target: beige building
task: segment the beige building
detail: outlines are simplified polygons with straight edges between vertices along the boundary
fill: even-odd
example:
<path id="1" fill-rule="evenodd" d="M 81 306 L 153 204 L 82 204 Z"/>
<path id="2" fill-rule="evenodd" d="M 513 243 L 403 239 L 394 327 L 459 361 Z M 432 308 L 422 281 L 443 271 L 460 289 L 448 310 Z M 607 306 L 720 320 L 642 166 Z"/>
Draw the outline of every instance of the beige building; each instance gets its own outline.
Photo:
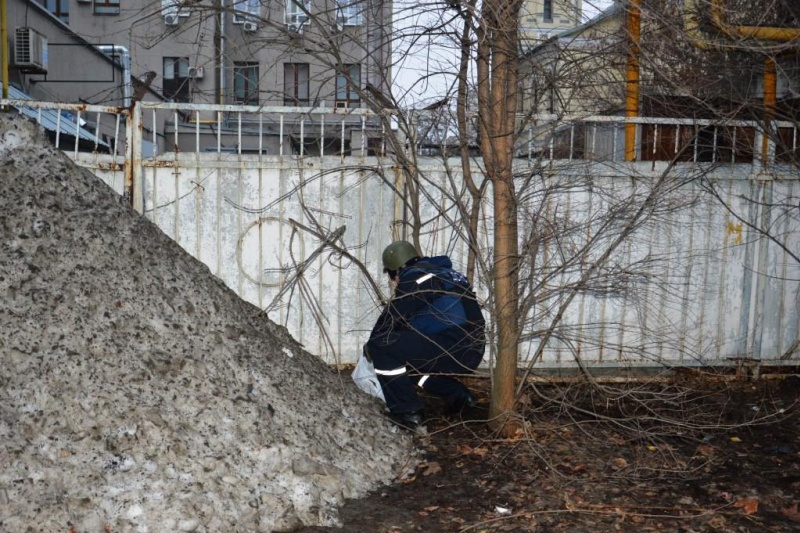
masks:
<path id="1" fill-rule="evenodd" d="M 524 0 L 520 20 L 520 38 L 525 48 L 529 48 L 539 42 L 543 41 L 556 34 L 575 27 L 581 23 L 583 0 Z"/>
<path id="2" fill-rule="evenodd" d="M 712 3 L 686 2 L 678 12 L 670 1 L 663 0 L 642 6 L 639 12 L 638 39 L 634 48 L 631 44 L 628 2 L 616 2 L 594 19 L 551 38 L 528 51 L 523 58 L 520 69 L 520 112 L 526 115 L 548 114 L 561 125 L 556 128 L 538 126 L 541 146 L 580 143 L 583 124 L 565 124 L 561 117 L 569 116 L 581 122 L 581 116 L 604 115 L 700 120 L 797 120 L 800 82 L 800 56 L 796 52 L 795 40 L 800 33 L 800 13 L 772 9 L 764 13 L 757 26 L 736 26 L 756 19 L 757 6 L 751 6 L 750 17 L 744 16 L 722 0 Z M 752 148 L 743 148 L 757 133 L 754 128 L 718 128 L 703 126 L 696 135 L 692 129 L 667 126 L 660 128 L 656 147 L 650 146 L 636 157 L 670 159 L 676 149 L 701 137 L 702 145 L 682 156 L 711 159 L 752 158 Z M 782 137 L 793 132 L 777 128 L 778 150 L 785 150 L 796 142 Z M 653 143 L 654 129 L 642 126 L 638 132 L 642 144 Z M 631 49 L 637 50 L 635 62 L 631 62 Z"/>
<path id="3" fill-rule="evenodd" d="M 550 38 L 529 50 L 522 59 L 520 69 L 520 83 L 521 89 L 520 110 L 525 113 L 540 113 L 561 115 L 578 113 L 613 114 L 621 110 L 624 98 L 625 56 L 626 45 L 623 30 L 625 10 L 618 2 L 593 19 Z"/>

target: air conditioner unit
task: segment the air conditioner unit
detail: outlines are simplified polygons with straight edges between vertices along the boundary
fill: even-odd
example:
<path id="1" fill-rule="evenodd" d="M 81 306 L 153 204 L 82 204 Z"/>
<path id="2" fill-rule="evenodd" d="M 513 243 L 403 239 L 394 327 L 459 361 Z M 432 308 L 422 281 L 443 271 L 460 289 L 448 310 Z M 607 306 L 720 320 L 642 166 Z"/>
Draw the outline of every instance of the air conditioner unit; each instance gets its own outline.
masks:
<path id="1" fill-rule="evenodd" d="M 179 17 L 178 13 L 168 13 L 170 14 L 165 14 L 164 13 L 163 18 L 165 25 L 170 26 L 177 26 L 179 23 Z"/>
<path id="2" fill-rule="evenodd" d="M 245 21 L 242 26 L 243 31 L 252 33 L 257 31 L 259 27 L 257 23 L 252 21 Z"/>
<path id="3" fill-rule="evenodd" d="M 288 23 L 287 28 L 290 33 L 301 34 L 303 33 L 304 29 L 303 25 L 300 23 Z"/>
<path id="4" fill-rule="evenodd" d="M 336 101 L 335 103 L 335 107 L 338 109 L 347 109 L 348 107 L 348 102 L 346 101 Z"/>
<path id="5" fill-rule="evenodd" d="M 29 27 L 18 27 L 15 33 L 15 47 L 14 65 L 28 72 L 33 72 L 43 74 L 47 73 L 48 54 L 46 37 Z"/>
<path id="6" fill-rule="evenodd" d="M 196 79 L 202 79 L 204 76 L 204 67 L 200 66 L 198 67 L 189 67 L 188 72 L 188 77 Z"/>
<path id="7" fill-rule="evenodd" d="M 79 4 L 80 3 L 92 3 L 93 0 L 77 0 Z"/>

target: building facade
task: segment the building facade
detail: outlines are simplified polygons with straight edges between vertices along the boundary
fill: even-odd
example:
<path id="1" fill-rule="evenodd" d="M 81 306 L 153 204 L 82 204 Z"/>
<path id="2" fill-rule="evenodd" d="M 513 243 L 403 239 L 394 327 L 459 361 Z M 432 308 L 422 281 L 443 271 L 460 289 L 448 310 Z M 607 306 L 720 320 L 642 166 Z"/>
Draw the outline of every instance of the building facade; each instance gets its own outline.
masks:
<path id="1" fill-rule="evenodd" d="M 156 72 L 153 86 L 169 100 L 183 102 L 257 105 L 328 106 L 345 107 L 362 104 L 352 88 L 369 82 L 378 88 L 385 84 L 388 44 L 376 34 L 377 27 L 386 31 L 390 4 L 342 0 L 315 2 L 288 0 L 274 3 L 255 0 L 207 2 L 179 2 L 175 0 L 141 0 L 123 3 L 118 0 L 77 0 L 68 16 L 70 27 L 78 34 L 97 44 L 120 45 L 130 49 L 133 75 Z"/>
<path id="2" fill-rule="evenodd" d="M 581 23 L 583 4 L 583 0 L 524 0 L 520 19 L 520 38 L 524 48 L 528 48 L 556 34 L 575 27 Z"/>
<path id="3" fill-rule="evenodd" d="M 520 67 L 520 111 L 526 113 L 566 115 L 579 113 L 590 114 L 617 114 L 622 108 L 624 97 L 625 63 L 627 46 L 624 33 L 625 11 L 622 4 L 617 3 L 589 21 L 552 37 L 532 48 L 523 56 Z"/>
<path id="4" fill-rule="evenodd" d="M 666 0 L 655 1 L 632 7 L 630 2 L 616 2 L 592 20 L 551 38 L 528 51 L 523 58 L 520 69 L 520 112 L 526 114 L 544 114 L 581 120 L 581 116 L 602 115 L 623 115 L 630 118 L 647 117 L 695 120 L 754 120 L 763 122 L 765 131 L 775 138 L 779 152 L 792 153 L 796 141 L 785 137 L 790 129 L 779 124 L 797 122 L 800 57 L 794 44 L 800 36 L 800 14 L 775 8 L 765 11 L 757 26 L 749 25 L 759 7 L 750 5 L 750 17 L 744 16 L 725 0 L 714 0 L 710 3 L 687 1 L 678 9 Z M 652 128 L 640 128 L 641 144 L 649 146 L 639 154 L 628 156 L 646 159 L 696 158 L 699 151 L 701 160 L 767 158 L 766 154 L 752 154 L 751 141 L 760 133 L 752 128 L 718 128 L 702 126 L 697 133 L 691 128 L 662 128 L 658 133 Z M 576 127 L 563 128 L 563 135 L 540 125 L 537 131 L 546 132 L 540 144 L 546 146 L 580 143 L 582 134 Z M 676 155 L 676 148 L 693 145 L 692 149 Z M 597 151 L 599 137 L 593 137 L 591 151 Z"/>
<path id="5" fill-rule="evenodd" d="M 80 37 L 130 65 L 131 82 L 127 90 L 135 100 L 137 86 L 153 92 L 169 102 L 268 107 L 324 107 L 340 113 L 351 109 L 367 107 L 371 102 L 366 86 L 386 93 L 391 84 L 390 55 L 391 3 L 378 0 L 283 0 L 276 2 L 222 0 L 191 2 L 172 0 L 41 0 L 42 5 Z M 179 113 L 165 119 L 164 134 L 167 141 L 169 131 L 187 125 L 201 125 L 202 135 L 212 136 L 225 126 L 225 117 L 212 110 L 207 113 Z M 264 136 L 272 137 L 268 131 L 253 129 L 236 147 L 248 150 L 264 145 Z M 329 134 L 331 144 L 355 143 L 348 133 L 350 123 L 361 125 L 360 116 L 347 120 L 347 131 Z M 290 134 L 285 140 L 288 149 L 294 152 L 301 150 Z M 274 139 L 270 139 L 268 150 L 279 151 Z M 311 153 L 321 146 L 305 146 L 301 149 Z M 318 125 L 306 123 L 306 133 Z"/>
<path id="6" fill-rule="evenodd" d="M 8 39 L 5 44 L 9 59 L 7 76 L 9 83 L 7 90 L 9 98 L 18 101 L 33 100 L 79 104 L 94 104 L 115 107 L 128 107 L 135 93 L 134 83 L 120 53 L 116 58 L 74 32 L 67 24 L 69 17 L 68 2 L 50 2 L 46 5 L 23 0 L 8 0 L 6 16 Z M 59 135 L 61 146 L 70 147 L 79 139 L 79 151 L 121 152 L 124 146 L 124 124 L 120 125 L 110 114 L 106 117 L 73 111 L 57 113 L 18 104 L 17 109 L 40 123 L 51 136 Z M 147 101 L 160 101 L 158 93 L 139 88 L 138 98 Z"/>

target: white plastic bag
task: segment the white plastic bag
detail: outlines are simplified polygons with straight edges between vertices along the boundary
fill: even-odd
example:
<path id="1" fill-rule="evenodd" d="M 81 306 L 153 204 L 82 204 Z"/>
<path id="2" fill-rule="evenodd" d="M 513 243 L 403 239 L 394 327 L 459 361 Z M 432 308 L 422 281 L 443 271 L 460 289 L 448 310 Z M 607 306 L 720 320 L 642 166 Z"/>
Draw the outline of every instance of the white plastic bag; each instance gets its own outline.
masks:
<path id="1" fill-rule="evenodd" d="M 365 392 L 379 399 L 385 403 L 385 399 L 373 365 L 362 353 L 359 357 L 358 361 L 352 373 L 352 377 L 356 385 Z"/>

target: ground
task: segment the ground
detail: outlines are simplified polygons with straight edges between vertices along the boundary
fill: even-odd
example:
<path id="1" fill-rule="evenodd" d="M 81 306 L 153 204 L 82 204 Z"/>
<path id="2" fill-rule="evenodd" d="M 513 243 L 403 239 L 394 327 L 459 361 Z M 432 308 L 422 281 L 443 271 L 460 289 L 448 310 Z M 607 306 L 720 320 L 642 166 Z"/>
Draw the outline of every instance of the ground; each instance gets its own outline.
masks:
<path id="1" fill-rule="evenodd" d="M 785 371 L 753 381 L 725 375 L 693 376 L 681 381 L 630 385 L 535 385 L 522 397 L 527 428 L 515 439 L 497 439 L 485 422 L 442 417 L 433 401 L 426 434 L 414 437 L 426 458 L 414 475 L 377 491 L 362 500 L 348 502 L 340 513 L 345 532 L 606 532 L 779 532 L 800 531 L 800 433 L 798 429 L 800 377 Z M 488 397 L 488 379 L 469 382 L 484 403 Z M 296 530 L 303 533 L 333 531 L 329 528 L 309 527 Z"/>

